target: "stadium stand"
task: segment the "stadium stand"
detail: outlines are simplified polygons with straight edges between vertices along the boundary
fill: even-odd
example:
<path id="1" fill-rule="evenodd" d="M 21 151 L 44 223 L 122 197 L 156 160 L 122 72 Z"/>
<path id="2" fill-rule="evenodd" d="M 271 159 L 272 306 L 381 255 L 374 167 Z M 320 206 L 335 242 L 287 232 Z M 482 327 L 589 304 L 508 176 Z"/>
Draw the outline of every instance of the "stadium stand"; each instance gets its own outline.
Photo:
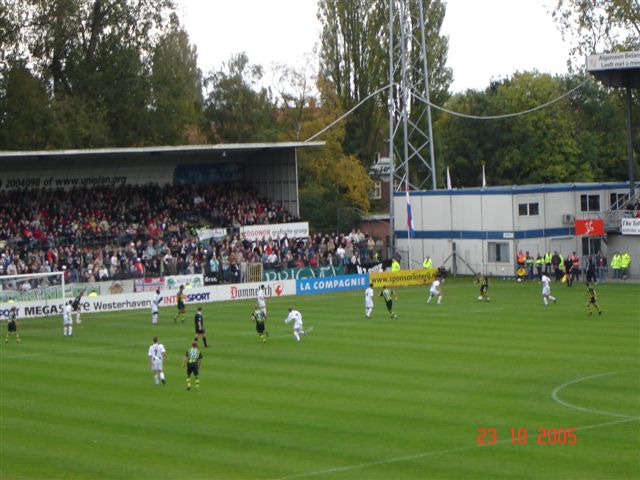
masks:
<path id="1" fill-rule="evenodd" d="M 258 197 L 250 188 L 215 185 L 148 186 L 97 187 L 68 190 L 25 190 L 0 192 L 0 240 L 1 244 L 0 275 L 9 275 L 67 270 L 69 282 L 83 282 L 165 275 L 213 273 L 220 283 L 245 281 L 246 263 L 262 263 L 266 269 L 332 265 L 349 270 L 361 263 L 372 261 L 374 240 L 360 231 L 349 234 L 317 234 L 307 239 L 263 239 L 257 242 L 249 242 L 238 235 L 239 227 L 245 225 L 283 223 L 297 220 L 278 204 Z M 199 242 L 196 231 L 199 227 L 226 228 L 229 233 L 225 238 Z"/>

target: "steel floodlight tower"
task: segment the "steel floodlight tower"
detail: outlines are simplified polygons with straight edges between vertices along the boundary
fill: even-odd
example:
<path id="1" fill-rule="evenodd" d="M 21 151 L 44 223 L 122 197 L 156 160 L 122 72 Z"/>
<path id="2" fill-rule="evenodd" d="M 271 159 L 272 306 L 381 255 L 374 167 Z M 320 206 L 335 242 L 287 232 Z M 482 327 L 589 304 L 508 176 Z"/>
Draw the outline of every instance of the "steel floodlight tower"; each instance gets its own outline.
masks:
<path id="1" fill-rule="evenodd" d="M 428 188 L 429 178 L 433 190 L 437 189 L 429 92 L 425 14 L 422 0 L 389 0 L 388 50 L 389 54 L 389 92 L 388 96 L 389 124 L 388 134 L 390 166 L 390 223 L 389 240 L 392 252 L 395 246 L 394 191 Z M 419 168 L 421 174 L 410 177 L 410 164 Z M 425 172 L 424 178 L 418 178 Z"/>

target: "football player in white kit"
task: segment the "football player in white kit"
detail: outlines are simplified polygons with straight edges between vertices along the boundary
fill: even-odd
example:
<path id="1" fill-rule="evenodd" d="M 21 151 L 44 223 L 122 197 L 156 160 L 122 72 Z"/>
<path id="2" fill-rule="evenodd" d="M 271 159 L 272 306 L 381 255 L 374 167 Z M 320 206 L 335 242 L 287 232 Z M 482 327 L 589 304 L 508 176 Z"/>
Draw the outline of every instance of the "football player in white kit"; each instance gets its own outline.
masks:
<path id="1" fill-rule="evenodd" d="M 72 336 L 72 329 L 73 325 L 72 318 L 72 301 L 69 301 L 63 308 L 63 328 L 64 336 Z"/>
<path id="2" fill-rule="evenodd" d="M 157 289 L 155 293 L 157 294 L 155 296 L 151 303 L 152 324 L 155 325 L 158 323 L 158 319 L 159 305 L 162 301 L 162 297 L 160 295 L 160 289 Z"/>
<path id="3" fill-rule="evenodd" d="M 442 281 L 438 278 L 432 282 L 431 288 L 430 286 L 429 296 L 426 303 L 429 304 L 431 301 L 433 297 L 437 297 L 437 304 L 441 304 L 442 300 L 442 296 L 440 288 L 441 282 Z"/>
<path id="4" fill-rule="evenodd" d="M 541 280 L 543 287 L 542 291 L 543 301 L 545 306 L 548 306 L 548 299 L 550 299 L 555 303 L 557 303 L 557 299 L 550 294 L 550 279 L 546 274 L 542 274 Z"/>
<path id="5" fill-rule="evenodd" d="M 265 319 L 267 318 L 267 313 L 265 296 L 265 292 L 264 285 L 260 285 L 260 286 L 257 292 L 257 303 L 260 310 L 264 315 Z"/>
<path id="6" fill-rule="evenodd" d="M 149 347 L 148 354 L 149 365 L 153 372 L 154 376 L 154 384 L 159 385 L 161 381 L 163 385 L 167 383 L 166 382 L 163 370 L 163 360 L 168 359 L 165 347 L 158 341 L 158 337 L 154 335 L 152 345 Z"/>
<path id="7" fill-rule="evenodd" d="M 299 342 L 301 338 L 300 335 L 306 335 L 305 329 L 304 331 L 303 326 L 302 316 L 299 311 L 293 309 L 289 306 L 288 313 L 289 311 L 288 317 L 283 321 L 287 324 L 293 321 L 294 325 L 293 326 L 293 335 L 295 339 Z"/>
<path id="8" fill-rule="evenodd" d="M 373 283 L 370 283 L 368 288 L 365 291 L 365 317 L 367 318 L 371 318 L 372 311 L 374 306 L 373 297 L 374 296 Z"/>

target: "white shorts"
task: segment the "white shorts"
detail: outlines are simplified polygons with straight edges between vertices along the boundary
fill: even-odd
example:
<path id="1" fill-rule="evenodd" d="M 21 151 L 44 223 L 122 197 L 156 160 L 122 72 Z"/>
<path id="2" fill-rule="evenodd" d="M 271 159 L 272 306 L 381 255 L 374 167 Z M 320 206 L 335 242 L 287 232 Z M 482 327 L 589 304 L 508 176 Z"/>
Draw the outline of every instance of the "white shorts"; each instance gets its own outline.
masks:
<path id="1" fill-rule="evenodd" d="M 293 329 L 296 330 L 302 329 L 303 328 L 303 324 L 302 320 L 295 320 L 294 323 Z"/>
<path id="2" fill-rule="evenodd" d="M 543 296 L 547 296 L 550 295 L 550 287 L 546 286 L 544 288 L 543 286 L 542 294 Z"/>
<path id="3" fill-rule="evenodd" d="M 374 306 L 372 301 L 370 300 L 366 300 L 365 303 L 365 308 L 373 308 Z"/>
<path id="4" fill-rule="evenodd" d="M 440 295 L 440 291 L 439 290 L 435 288 L 431 288 L 430 291 L 430 295 L 434 296 L 438 296 Z"/>
<path id="5" fill-rule="evenodd" d="M 152 359 L 151 366 L 153 371 L 162 371 L 163 369 L 163 360 L 161 359 Z"/>
<path id="6" fill-rule="evenodd" d="M 266 307 L 266 305 L 262 305 L 264 306 L 259 306 L 260 311 L 266 316 L 267 312 Z"/>
<path id="7" fill-rule="evenodd" d="M 72 325 L 73 323 L 71 317 L 64 317 L 63 320 L 63 325 Z"/>

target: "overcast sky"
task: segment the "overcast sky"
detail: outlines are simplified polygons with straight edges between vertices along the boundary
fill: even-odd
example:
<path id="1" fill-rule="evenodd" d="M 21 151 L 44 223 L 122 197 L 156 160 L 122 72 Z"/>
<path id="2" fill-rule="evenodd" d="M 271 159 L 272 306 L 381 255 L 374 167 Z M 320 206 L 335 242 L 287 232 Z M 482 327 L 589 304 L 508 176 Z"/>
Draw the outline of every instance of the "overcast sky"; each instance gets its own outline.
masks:
<path id="1" fill-rule="evenodd" d="M 449 37 L 448 66 L 453 69 L 454 81 L 450 90 L 457 92 L 469 89 L 484 89 L 492 79 L 504 78 L 514 72 L 535 69 L 544 73 L 565 73 L 568 49 L 548 11 L 553 0 L 448 0 L 443 32 Z M 245 51 L 251 63 L 268 67 L 275 63 L 299 65 L 317 44 L 320 32 L 320 24 L 316 17 L 317 0 L 178 0 L 182 22 L 198 50 L 199 65 L 204 73 L 217 69 L 234 54 Z"/>

